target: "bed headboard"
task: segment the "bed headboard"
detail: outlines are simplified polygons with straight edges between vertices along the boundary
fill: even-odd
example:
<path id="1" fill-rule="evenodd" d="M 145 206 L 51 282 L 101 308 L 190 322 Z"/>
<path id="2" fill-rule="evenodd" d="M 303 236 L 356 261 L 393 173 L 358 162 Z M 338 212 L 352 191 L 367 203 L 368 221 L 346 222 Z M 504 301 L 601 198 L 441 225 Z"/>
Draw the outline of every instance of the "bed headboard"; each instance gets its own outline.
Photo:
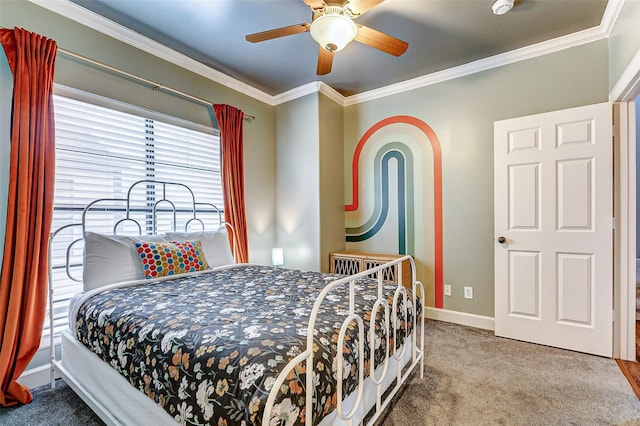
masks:
<path id="1" fill-rule="evenodd" d="M 227 230 L 232 233 L 231 227 L 223 221 L 222 210 L 212 203 L 197 201 L 193 191 L 185 184 L 175 182 L 146 179 L 135 182 L 123 191 L 127 196 L 120 198 L 102 198 L 91 201 L 79 212 L 77 208 L 67 215 L 63 208 L 61 214 L 56 214 L 57 228 L 50 234 L 50 287 L 54 280 L 63 279 L 62 275 L 75 282 L 83 281 L 83 270 L 87 273 L 85 261 L 91 262 L 91 255 L 97 255 L 94 251 L 98 242 L 109 244 L 97 256 L 97 260 L 105 262 L 103 270 L 108 271 L 109 267 L 119 266 L 125 260 L 116 253 L 120 243 L 130 249 L 135 238 L 160 235 L 162 239 L 183 239 L 196 233 L 198 240 L 202 239 L 204 249 L 205 241 L 228 244 Z M 91 276 L 100 276 L 101 270 L 96 271 L 92 269 Z M 60 215 L 69 220 L 62 225 Z M 235 258 L 235 250 L 230 250 L 231 258 Z M 88 254 L 87 246 L 91 246 Z"/>
<path id="2" fill-rule="evenodd" d="M 89 231 L 96 222 L 95 214 L 101 214 L 105 216 L 102 220 L 112 221 L 112 234 L 118 234 L 134 232 L 138 235 L 151 235 L 166 232 L 198 230 L 206 230 L 205 220 L 201 216 L 209 214 L 208 223 L 216 225 L 218 229 L 223 226 L 222 212 L 215 204 L 196 201 L 194 193 L 187 185 L 174 182 L 150 180 L 141 180 L 132 184 L 126 191 L 126 197 L 118 199 L 97 199 L 87 204 L 83 211 L 81 224 L 83 231 Z"/>

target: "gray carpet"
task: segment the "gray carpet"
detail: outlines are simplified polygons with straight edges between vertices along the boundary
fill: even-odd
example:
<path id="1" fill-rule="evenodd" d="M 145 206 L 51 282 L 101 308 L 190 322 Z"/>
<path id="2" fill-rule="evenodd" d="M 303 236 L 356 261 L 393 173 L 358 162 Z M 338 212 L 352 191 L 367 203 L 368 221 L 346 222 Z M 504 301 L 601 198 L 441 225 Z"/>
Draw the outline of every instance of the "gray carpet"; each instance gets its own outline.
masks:
<path id="1" fill-rule="evenodd" d="M 91 426 L 104 424 L 82 400 L 61 380 L 56 380 L 56 389 L 50 389 L 49 385 L 32 389 L 33 401 L 29 404 L 17 407 L 0 408 L 0 426 L 77 426 L 84 425 Z"/>
<path id="2" fill-rule="evenodd" d="M 440 322 L 430 321 L 427 330 L 428 339 L 426 349 L 425 378 L 414 377 L 383 423 L 390 426 L 452 425 L 640 425 L 640 403 L 614 360 L 501 338 L 496 338 L 492 332 Z"/>
<path id="3" fill-rule="evenodd" d="M 378 423 L 391 426 L 456 425 L 640 425 L 640 404 L 614 360 L 494 337 L 492 332 L 436 321 L 428 321 L 426 333 L 428 341 L 426 351 L 425 378 L 421 380 L 416 374 L 387 413 Z M 0 408 L 0 425 L 98 425 L 102 423 L 65 384 L 61 383 L 55 389 L 39 388 L 34 391 L 34 400 L 30 405 L 14 408 Z"/>

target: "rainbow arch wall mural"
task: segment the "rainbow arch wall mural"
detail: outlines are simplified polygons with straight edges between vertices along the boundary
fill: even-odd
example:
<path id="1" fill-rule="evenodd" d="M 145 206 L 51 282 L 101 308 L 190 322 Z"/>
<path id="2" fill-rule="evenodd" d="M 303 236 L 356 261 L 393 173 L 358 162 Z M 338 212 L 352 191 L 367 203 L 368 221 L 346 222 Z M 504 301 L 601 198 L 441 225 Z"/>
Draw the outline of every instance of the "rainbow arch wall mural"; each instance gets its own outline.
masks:
<path id="1" fill-rule="evenodd" d="M 436 134 L 430 126 L 415 117 L 402 115 L 385 118 L 368 129 L 359 141 L 353 154 L 351 173 L 351 203 L 345 205 L 346 245 L 348 250 L 385 253 L 411 254 L 415 260 L 418 279 L 425 284 L 425 290 L 433 285 L 433 295 L 425 295 L 429 304 L 438 308 L 443 308 L 443 236 L 442 193 L 442 159 L 440 143 Z"/>

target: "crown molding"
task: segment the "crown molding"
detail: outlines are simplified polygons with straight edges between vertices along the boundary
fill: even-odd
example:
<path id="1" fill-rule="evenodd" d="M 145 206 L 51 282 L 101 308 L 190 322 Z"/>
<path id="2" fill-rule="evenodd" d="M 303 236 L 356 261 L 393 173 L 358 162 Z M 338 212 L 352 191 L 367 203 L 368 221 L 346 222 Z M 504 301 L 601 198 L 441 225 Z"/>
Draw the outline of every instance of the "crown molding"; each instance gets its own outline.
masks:
<path id="1" fill-rule="evenodd" d="M 314 81 L 276 95 L 270 95 L 248 84 L 242 82 L 133 31 L 67 0 L 27 0 L 30 2 L 47 9 L 153 55 L 198 74 L 231 89 L 272 106 L 278 105 L 317 92 L 322 93 L 341 106 L 348 106 L 409 91 L 513 63 L 529 59 L 607 38 L 610 34 L 626 0 L 609 0 L 599 26 L 476 61 L 351 96 L 345 97 L 322 81 Z"/>
<path id="2" fill-rule="evenodd" d="M 322 82 L 315 81 L 297 87 L 284 92 L 274 96 L 273 98 L 272 105 L 274 106 L 294 100 L 305 96 L 309 94 L 316 93 L 320 91 Z"/>
<path id="3" fill-rule="evenodd" d="M 630 101 L 640 94 L 640 49 L 634 56 L 616 83 L 609 93 L 609 101 L 613 102 L 624 101 Z"/>
<path id="4" fill-rule="evenodd" d="M 322 82 L 321 82 L 319 91 L 330 99 L 342 106 L 345 106 L 345 97 L 337 91 L 330 86 Z"/>
<path id="5" fill-rule="evenodd" d="M 549 54 L 580 45 L 589 43 L 606 38 L 606 34 L 602 31 L 601 26 L 592 28 L 525 47 L 486 58 L 469 63 L 380 88 L 347 97 L 344 102 L 345 106 L 352 105 L 408 91 L 480 72 L 513 63 Z"/>
<path id="6" fill-rule="evenodd" d="M 319 81 L 314 81 L 287 91 L 273 97 L 273 101 L 272 105 L 277 105 L 294 100 L 312 93 L 319 93 L 323 94 L 333 101 L 342 106 L 344 106 L 344 96 L 330 86 L 323 82 Z"/>
<path id="7" fill-rule="evenodd" d="M 615 23 L 617 20 L 626 0 L 608 0 L 600 25 L 601 28 L 608 38 L 610 35 Z"/>
<path id="8" fill-rule="evenodd" d="M 231 89 L 268 104 L 273 105 L 273 96 L 225 74 L 138 33 L 130 29 L 105 18 L 68 0 L 27 0 L 30 2 L 102 33 L 122 42 L 200 75 Z"/>

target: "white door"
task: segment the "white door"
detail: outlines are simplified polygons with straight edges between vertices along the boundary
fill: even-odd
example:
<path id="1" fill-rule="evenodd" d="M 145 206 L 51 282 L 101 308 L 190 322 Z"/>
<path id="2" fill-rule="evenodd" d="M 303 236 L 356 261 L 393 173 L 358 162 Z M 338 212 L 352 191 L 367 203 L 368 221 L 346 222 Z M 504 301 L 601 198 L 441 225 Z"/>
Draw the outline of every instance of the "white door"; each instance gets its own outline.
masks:
<path id="1" fill-rule="evenodd" d="M 495 122 L 494 128 L 495 290 L 495 335 L 609 357 L 612 353 L 613 230 L 612 109 L 611 104 L 605 103 Z"/>

